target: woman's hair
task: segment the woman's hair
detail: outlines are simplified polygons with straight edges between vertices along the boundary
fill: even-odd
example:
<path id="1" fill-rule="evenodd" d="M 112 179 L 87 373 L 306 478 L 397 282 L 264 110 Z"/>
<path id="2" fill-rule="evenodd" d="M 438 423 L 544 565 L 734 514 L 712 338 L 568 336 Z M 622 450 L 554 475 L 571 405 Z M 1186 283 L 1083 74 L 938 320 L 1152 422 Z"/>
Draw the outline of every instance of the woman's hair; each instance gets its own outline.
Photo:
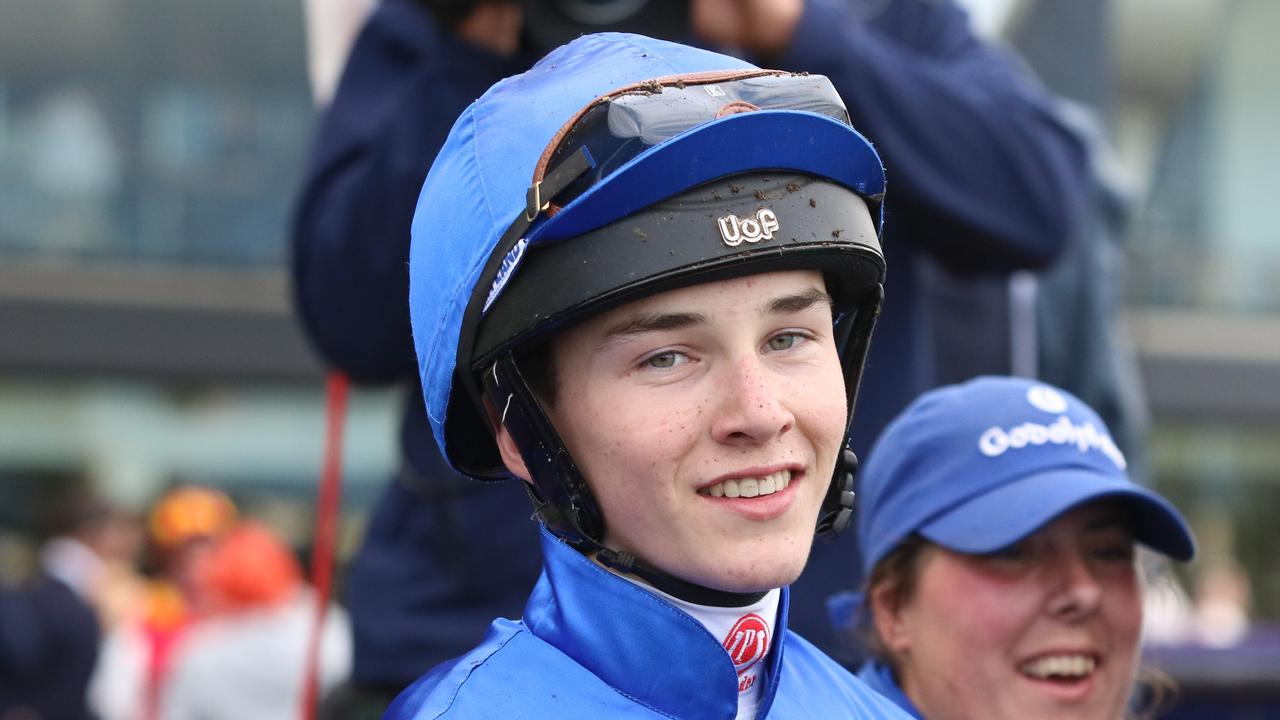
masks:
<path id="1" fill-rule="evenodd" d="M 1155 667 L 1143 663 L 1139 665 L 1135 684 L 1126 718 L 1133 720 L 1153 720 L 1162 716 L 1176 704 L 1179 696 L 1179 689 L 1175 680 L 1166 673 Z"/>
<path id="2" fill-rule="evenodd" d="M 893 608 L 899 608 L 909 602 L 914 595 L 918 578 L 920 562 L 925 550 L 933 545 L 918 533 L 912 533 L 880 560 L 873 569 L 865 584 L 864 601 L 859 611 L 857 630 L 868 652 L 897 671 L 895 659 L 876 629 L 873 611 L 873 594 L 881 588 L 885 588 L 885 595 Z"/>

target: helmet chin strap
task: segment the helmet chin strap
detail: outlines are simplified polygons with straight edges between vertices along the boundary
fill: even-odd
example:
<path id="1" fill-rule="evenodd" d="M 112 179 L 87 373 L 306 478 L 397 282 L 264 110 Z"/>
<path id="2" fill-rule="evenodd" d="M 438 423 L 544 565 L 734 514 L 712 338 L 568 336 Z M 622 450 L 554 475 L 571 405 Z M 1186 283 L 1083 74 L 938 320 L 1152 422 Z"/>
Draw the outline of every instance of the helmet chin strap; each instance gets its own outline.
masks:
<path id="1" fill-rule="evenodd" d="M 767 591 L 741 593 L 714 589 L 686 581 L 653 567 L 624 551 L 618 551 L 601 546 L 596 554 L 596 560 L 603 565 L 618 572 L 634 575 L 655 588 L 669 595 L 697 605 L 720 607 L 743 607 L 754 604 L 764 597 Z"/>
<path id="2" fill-rule="evenodd" d="M 846 388 L 847 406 L 845 434 L 846 442 L 851 433 L 857 394 L 872 334 L 883 303 L 884 293 L 882 284 L 877 284 L 851 313 L 844 314 L 836 320 L 837 343 L 841 350 L 841 363 Z M 855 477 L 860 461 L 846 443 L 841 453 L 821 511 L 815 533 L 817 539 L 827 542 L 834 541 L 852 522 L 855 503 Z"/>
<path id="3" fill-rule="evenodd" d="M 855 478 L 858 465 L 858 459 L 851 449 L 846 446 L 841 452 L 828 493 L 828 499 L 824 502 L 815 533 L 817 538 L 826 542 L 831 542 L 852 523 L 855 500 Z"/>

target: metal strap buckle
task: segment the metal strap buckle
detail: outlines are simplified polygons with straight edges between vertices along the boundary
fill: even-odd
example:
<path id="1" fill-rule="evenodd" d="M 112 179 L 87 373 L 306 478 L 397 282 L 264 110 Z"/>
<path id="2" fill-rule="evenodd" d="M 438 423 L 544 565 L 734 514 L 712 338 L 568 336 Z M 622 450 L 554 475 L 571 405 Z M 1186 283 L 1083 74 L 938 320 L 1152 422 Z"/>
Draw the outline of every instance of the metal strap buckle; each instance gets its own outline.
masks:
<path id="1" fill-rule="evenodd" d="M 534 222 L 540 212 L 547 210 L 550 205 L 550 201 L 543 202 L 541 199 L 541 189 L 542 181 L 537 181 L 526 191 L 526 201 L 525 220 L 530 223 Z"/>

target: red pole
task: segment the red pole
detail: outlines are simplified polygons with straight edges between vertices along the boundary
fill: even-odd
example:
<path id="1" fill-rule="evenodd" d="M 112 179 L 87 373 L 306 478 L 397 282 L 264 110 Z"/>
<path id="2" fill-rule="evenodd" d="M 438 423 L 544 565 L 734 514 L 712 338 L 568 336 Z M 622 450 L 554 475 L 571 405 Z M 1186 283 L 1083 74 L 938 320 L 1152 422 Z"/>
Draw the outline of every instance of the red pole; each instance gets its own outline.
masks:
<path id="1" fill-rule="evenodd" d="M 328 375 L 326 381 L 326 430 L 323 469 L 319 487 L 312 557 L 312 577 L 316 590 L 316 608 L 307 657 L 302 704 L 302 720 L 315 720 L 318 698 L 320 645 L 326 613 L 332 591 L 333 570 L 341 492 L 341 455 L 349 382 L 345 375 L 335 371 Z"/>

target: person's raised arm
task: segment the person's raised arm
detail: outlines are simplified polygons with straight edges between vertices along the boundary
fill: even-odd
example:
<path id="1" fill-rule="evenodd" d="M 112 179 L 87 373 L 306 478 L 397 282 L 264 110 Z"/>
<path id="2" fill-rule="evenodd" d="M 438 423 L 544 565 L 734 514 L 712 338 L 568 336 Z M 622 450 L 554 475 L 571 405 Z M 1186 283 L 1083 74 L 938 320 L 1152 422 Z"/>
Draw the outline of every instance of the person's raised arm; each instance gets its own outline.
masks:
<path id="1" fill-rule="evenodd" d="M 974 36 L 965 13 L 951 2 L 936 0 L 805 0 L 786 49 L 774 56 L 776 66 L 828 75 L 847 103 L 854 123 L 877 145 L 888 169 L 888 214 L 900 237 L 912 237 L 954 269 L 997 270 L 1042 266 L 1054 258 L 1066 242 L 1092 182 L 1085 146 L 1057 118 L 1054 98 L 1030 74 L 1017 57 Z M 796 4 L 800 0 L 700 0 L 741 5 Z"/>
<path id="2" fill-rule="evenodd" d="M 408 320 L 407 260 L 411 221 L 421 184 L 439 148 L 460 111 L 494 79 L 511 72 L 511 60 L 487 50 L 438 27 L 420 4 L 406 0 L 383 0 L 356 39 L 337 91 L 321 123 L 294 219 L 292 243 L 292 271 L 296 306 L 310 339 L 327 361 L 359 381 L 386 382 L 414 376 L 416 366 Z M 510 24 L 479 23 L 479 28 L 510 28 Z M 481 4 L 516 9 L 508 3 Z"/>

